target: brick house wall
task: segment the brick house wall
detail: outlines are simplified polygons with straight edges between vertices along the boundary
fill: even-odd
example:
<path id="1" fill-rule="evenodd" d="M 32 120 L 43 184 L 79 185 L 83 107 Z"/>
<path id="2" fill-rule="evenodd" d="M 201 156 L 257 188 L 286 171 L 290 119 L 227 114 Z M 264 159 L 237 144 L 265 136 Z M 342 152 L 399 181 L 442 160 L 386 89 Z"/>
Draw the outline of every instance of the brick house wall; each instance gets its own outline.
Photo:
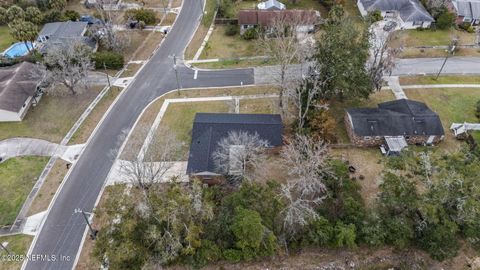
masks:
<path id="1" fill-rule="evenodd" d="M 386 143 L 383 136 L 359 136 L 355 134 L 353 130 L 353 126 L 347 113 L 345 113 L 344 120 L 347 132 L 348 135 L 352 144 L 363 147 L 368 147 L 379 146 Z M 405 136 L 406 141 L 409 145 L 420 144 L 426 144 L 430 136 L 428 135 L 415 135 L 411 136 Z M 435 136 L 433 140 L 433 144 L 436 144 L 443 140 L 444 136 Z"/>

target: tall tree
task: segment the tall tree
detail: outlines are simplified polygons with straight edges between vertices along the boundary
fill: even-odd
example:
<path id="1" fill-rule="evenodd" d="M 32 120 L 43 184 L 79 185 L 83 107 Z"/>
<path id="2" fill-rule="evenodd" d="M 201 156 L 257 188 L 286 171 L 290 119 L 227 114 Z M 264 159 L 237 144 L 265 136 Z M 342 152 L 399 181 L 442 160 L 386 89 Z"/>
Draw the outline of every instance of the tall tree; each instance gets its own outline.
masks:
<path id="1" fill-rule="evenodd" d="M 15 20 L 24 20 L 25 16 L 25 13 L 22 8 L 16 5 L 11 5 L 7 10 L 7 18 L 9 22 L 13 22 Z"/>
<path id="2" fill-rule="evenodd" d="M 334 6 L 329 14 L 329 18 L 326 21 L 324 31 L 319 39 L 314 57 L 315 63 L 315 70 L 319 74 L 318 79 L 322 82 L 326 82 L 320 97 L 328 99 L 339 97 L 340 99 L 349 98 L 367 98 L 373 89 L 366 67 L 366 63 L 369 55 L 369 37 L 367 28 L 359 30 L 357 26 L 344 14 L 344 9 L 340 6 Z"/>
<path id="3" fill-rule="evenodd" d="M 367 64 L 368 73 L 372 84 L 375 90 L 379 91 L 383 85 L 383 77 L 391 74 L 391 73 L 395 67 L 395 58 L 398 56 L 402 49 L 401 47 L 391 47 L 390 43 L 394 35 L 387 34 L 387 36 L 379 36 L 379 34 L 372 33 L 371 38 L 371 48 L 370 50 L 371 54 Z"/>
<path id="4" fill-rule="evenodd" d="M 28 45 L 28 42 L 34 42 L 38 34 L 38 28 L 35 24 L 21 20 L 16 20 L 12 22 L 14 23 L 9 24 L 10 32 L 13 37 L 17 40 L 25 43 L 25 44 L 29 52 L 30 51 L 34 48 L 30 48 L 33 46 Z"/>
<path id="5" fill-rule="evenodd" d="M 2 25 L 7 24 L 8 20 L 8 16 L 7 9 L 4 9 L 6 8 L 0 6 L 0 25 Z"/>
<path id="6" fill-rule="evenodd" d="M 61 11 L 66 7 L 67 3 L 67 1 L 65 0 L 49 0 L 49 8 L 59 11 Z"/>
<path id="7" fill-rule="evenodd" d="M 43 16 L 40 10 L 36 7 L 30 6 L 32 7 L 27 7 L 25 13 L 26 17 L 25 18 L 26 20 L 37 25 L 39 25 L 43 20 Z"/>
<path id="8" fill-rule="evenodd" d="M 65 86 L 69 91 L 73 95 L 77 94 L 88 86 L 87 83 L 87 78 L 89 70 L 93 67 L 93 65 L 90 59 L 91 55 L 91 49 L 82 43 L 78 42 L 71 42 L 55 46 L 49 47 L 44 58 L 44 63 L 48 71 L 47 78 L 54 83 L 59 83 Z"/>

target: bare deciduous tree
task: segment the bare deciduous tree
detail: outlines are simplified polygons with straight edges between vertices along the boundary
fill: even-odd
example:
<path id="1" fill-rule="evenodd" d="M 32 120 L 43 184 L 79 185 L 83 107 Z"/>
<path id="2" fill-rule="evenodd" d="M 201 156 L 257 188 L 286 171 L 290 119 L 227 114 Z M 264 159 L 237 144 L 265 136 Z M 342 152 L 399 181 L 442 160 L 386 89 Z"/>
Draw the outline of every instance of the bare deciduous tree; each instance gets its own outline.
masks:
<path id="1" fill-rule="evenodd" d="M 373 85 L 378 92 L 381 88 L 383 83 L 383 76 L 390 75 L 395 67 L 395 58 L 398 56 L 402 49 L 401 47 L 396 48 L 390 46 L 393 35 L 389 34 L 389 35 L 385 37 L 375 36 L 375 34 L 372 34 L 371 41 L 371 50 L 370 48 L 371 55 L 367 65 L 368 72 L 370 76 Z"/>
<path id="2" fill-rule="evenodd" d="M 287 89 L 287 85 L 290 81 L 292 76 L 289 71 L 289 66 L 296 62 L 303 63 L 310 50 L 306 49 L 310 44 L 305 40 L 300 40 L 304 26 L 309 24 L 315 19 L 308 16 L 303 17 L 298 14 L 290 16 L 283 12 L 282 14 L 274 18 L 269 28 L 261 32 L 257 41 L 257 48 L 279 65 L 278 71 L 275 71 L 274 78 L 279 86 L 280 87 L 279 96 L 279 107 L 283 110 L 284 97 L 284 93 Z"/>
<path id="3" fill-rule="evenodd" d="M 96 24 L 92 25 L 91 30 L 94 38 L 99 42 L 108 50 L 111 50 L 117 52 L 121 52 L 130 44 L 130 40 L 120 36 L 114 29 L 114 24 L 118 17 L 120 13 L 114 11 L 108 6 L 112 6 L 111 1 L 107 0 L 97 0 L 96 9 L 98 14 L 103 22 L 102 24 Z"/>
<path id="4" fill-rule="evenodd" d="M 93 65 L 90 58 L 91 56 L 91 49 L 82 43 L 78 42 L 71 42 L 54 46 L 47 49 L 46 55 L 44 58 L 44 63 L 48 71 L 47 76 L 47 80 L 53 83 L 58 83 L 64 85 L 69 90 L 71 94 L 78 94 L 83 89 L 88 88 L 87 79 L 89 70 L 92 69 Z"/>
<path id="5" fill-rule="evenodd" d="M 217 148 L 213 154 L 213 159 L 217 170 L 225 175 L 231 176 L 233 179 L 238 180 L 242 179 L 251 180 L 256 167 L 261 161 L 265 159 L 265 148 L 269 145 L 268 141 L 261 139 L 257 133 L 254 134 L 242 131 L 233 131 L 228 134 L 228 136 L 219 141 Z"/>

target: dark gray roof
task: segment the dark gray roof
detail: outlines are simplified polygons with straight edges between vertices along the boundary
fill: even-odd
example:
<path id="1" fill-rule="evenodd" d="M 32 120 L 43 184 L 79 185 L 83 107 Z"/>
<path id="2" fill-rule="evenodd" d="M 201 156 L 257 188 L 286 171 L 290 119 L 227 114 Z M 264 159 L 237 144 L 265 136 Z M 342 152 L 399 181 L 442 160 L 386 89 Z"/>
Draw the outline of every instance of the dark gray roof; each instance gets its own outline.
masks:
<path id="1" fill-rule="evenodd" d="M 27 62 L 23 62 L 13 66 L 2 68 L 0 68 L 0 109 L 13 112 L 19 112 L 22 108 L 25 102 L 29 97 L 33 96 L 36 90 L 37 86 L 43 78 L 43 72 L 37 65 Z"/>
<path id="2" fill-rule="evenodd" d="M 458 15 L 461 16 L 474 19 L 480 19 L 480 0 L 453 0 L 453 4 L 456 9 Z"/>
<path id="3" fill-rule="evenodd" d="M 212 113 L 197 113 L 194 120 L 192 131 L 192 138 L 189 155 L 187 170 L 187 174 L 206 172 L 216 172 L 212 156 L 218 146 L 218 142 L 223 138 L 227 137 L 230 132 L 235 131 L 241 131 L 259 135 L 263 139 L 268 141 L 270 146 L 279 146 L 283 144 L 283 140 L 282 136 L 283 130 L 283 125 L 280 115 L 264 114 L 242 114 Z"/>
<path id="4" fill-rule="evenodd" d="M 398 11 L 400 16 L 404 22 L 415 22 L 413 21 L 422 22 L 432 22 L 435 20 L 433 18 L 418 0 L 360 0 L 360 1 L 367 12 L 378 10 L 385 12 L 386 11 Z"/>
<path id="5" fill-rule="evenodd" d="M 352 108 L 347 110 L 352 122 L 354 133 L 359 136 L 390 136 L 433 135 L 444 135 L 444 131 L 440 119 L 438 115 L 427 107 L 424 103 L 416 101 L 404 99 L 397 100 L 378 104 L 378 108 Z"/>
<path id="6" fill-rule="evenodd" d="M 83 36 L 87 28 L 88 24 L 87 22 L 80 22 L 67 21 L 63 22 L 46 23 L 39 34 L 39 41 L 44 41 L 39 43 L 40 45 L 39 51 L 42 53 L 46 53 L 47 50 L 51 47 L 60 45 L 61 46 L 75 42 L 81 42 L 93 48 L 97 47 L 96 46 L 96 42 L 91 38 Z"/>

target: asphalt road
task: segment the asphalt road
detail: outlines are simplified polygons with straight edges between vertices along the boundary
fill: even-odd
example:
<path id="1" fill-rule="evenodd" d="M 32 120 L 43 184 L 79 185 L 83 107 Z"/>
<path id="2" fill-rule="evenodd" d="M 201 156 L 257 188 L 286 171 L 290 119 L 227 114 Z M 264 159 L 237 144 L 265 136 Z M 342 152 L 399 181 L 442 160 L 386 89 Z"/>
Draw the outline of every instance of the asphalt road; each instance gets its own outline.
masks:
<path id="1" fill-rule="evenodd" d="M 397 59 L 395 69 L 392 73 L 392 75 L 421 75 L 425 74 L 430 75 L 438 73 L 445 59 L 446 58 L 415 58 L 411 59 Z M 480 74 L 480 57 L 450 57 L 447 61 L 441 75 L 471 75 Z"/>
<path id="2" fill-rule="evenodd" d="M 76 163 L 49 211 L 41 230 L 34 240 L 33 247 L 30 251 L 32 259 L 23 264 L 23 268 L 31 270 L 56 269 L 72 269 L 76 257 L 79 250 L 86 227 L 86 223 L 82 214 L 75 213 L 75 209 L 81 209 L 87 212 L 91 212 L 101 191 L 114 159 L 110 153 L 115 152 L 123 142 L 121 135 L 130 130 L 146 105 L 159 96 L 177 87 L 172 55 L 182 56 L 185 48 L 198 25 L 202 14 L 199 4 L 199 0 L 184 0 L 184 4 L 175 24 L 157 52 L 138 75 L 135 80 L 126 90 L 108 114 Z M 181 86 L 185 88 L 194 87 L 229 86 L 242 84 L 246 85 L 254 83 L 253 69 L 230 70 L 210 72 L 204 71 L 199 71 L 195 80 L 195 72 L 180 64 L 177 68 L 180 78 Z"/>

